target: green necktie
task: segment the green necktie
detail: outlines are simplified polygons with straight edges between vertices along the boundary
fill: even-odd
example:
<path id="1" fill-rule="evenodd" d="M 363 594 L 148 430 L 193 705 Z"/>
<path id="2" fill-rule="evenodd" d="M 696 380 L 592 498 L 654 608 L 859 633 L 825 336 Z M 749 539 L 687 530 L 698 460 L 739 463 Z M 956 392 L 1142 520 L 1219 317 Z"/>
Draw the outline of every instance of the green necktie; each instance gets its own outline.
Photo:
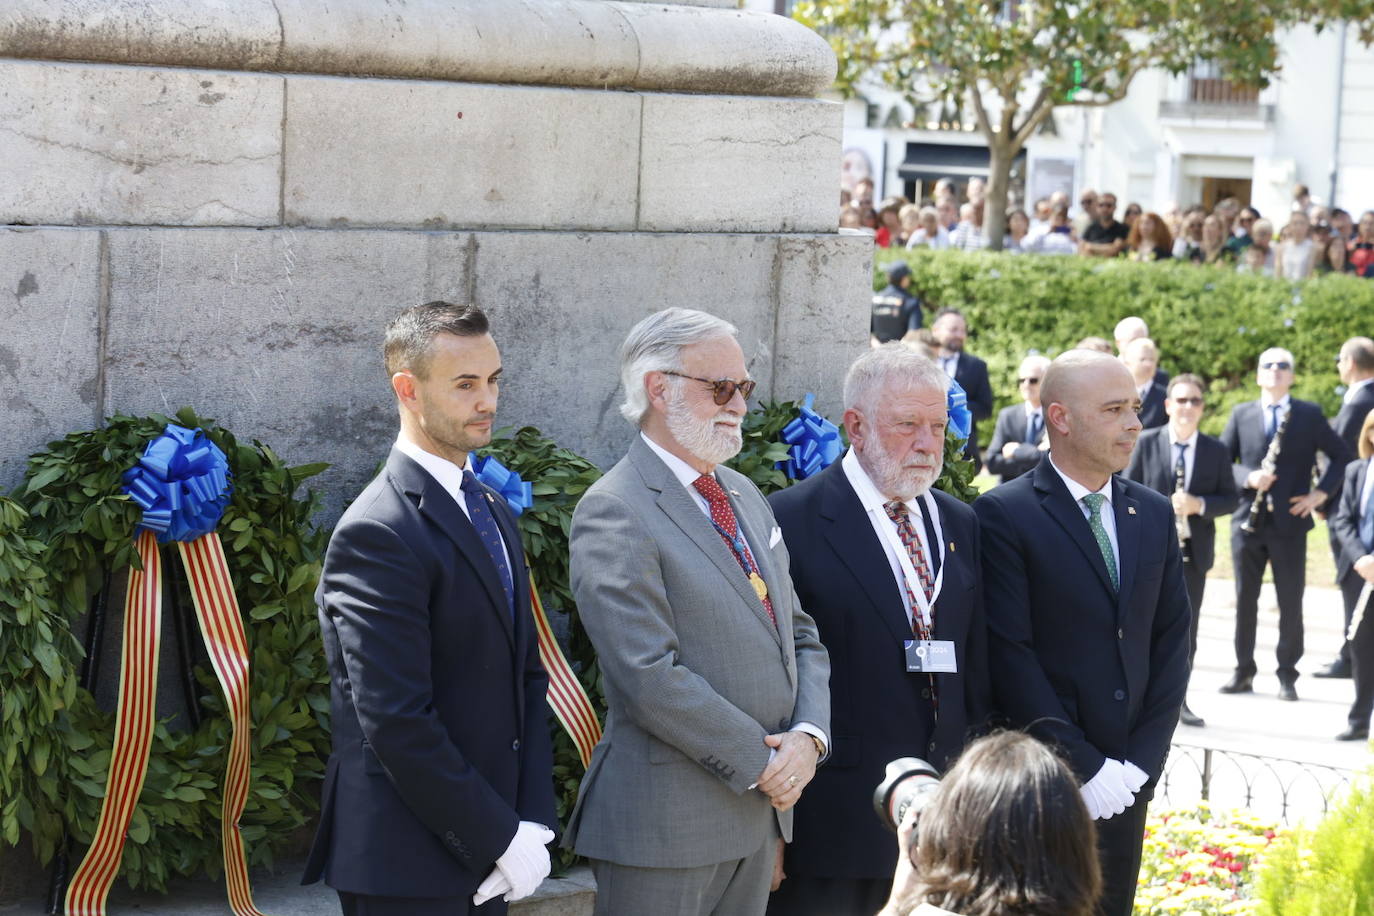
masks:
<path id="1" fill-rule="evenodd" d="M 1100 516 L 1100 509 L 1106 498 L 1103 494 L 1093 493 L 1083 496 L 1082 501 L 1089 509 L 1089 525 L 1102 555 L 1114 589 L 1119 589 L 1119 575 L 1111 543 Z"/>

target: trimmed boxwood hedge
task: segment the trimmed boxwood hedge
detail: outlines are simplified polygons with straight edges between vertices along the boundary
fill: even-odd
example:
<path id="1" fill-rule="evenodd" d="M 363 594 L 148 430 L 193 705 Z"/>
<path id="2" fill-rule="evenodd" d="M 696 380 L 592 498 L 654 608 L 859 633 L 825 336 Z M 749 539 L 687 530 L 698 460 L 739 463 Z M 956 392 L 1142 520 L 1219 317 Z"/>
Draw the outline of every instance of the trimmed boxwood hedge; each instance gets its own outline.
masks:
<path id="1" fill-rule="evenodd" d="M 1071 257 L 875 249 L 874 290 L 886 285 L 885 268 L 895 260 L 906 260 L 913 272 L 912 290 L 924 300 L 927 324 L 939 307 L 957 307 L 966 314 L 969 326 L 968 350 L 988 362 L 997 409 L 1018 400 L 1015 372 L 1021 359 L 1033 351 L 1053 356 L 1089 335 L 1109 338 L 1120 318 L 1135 314 L 1144 319 L 1161 350 L 1161 365 L 1172 374 L 1195 372 L 1210 382 L 1203 430 L 1219 434 L 1233 404 L 1258 396 L 1253 377 L 1258 355 L 1270 345 L 1292 350 L 1298 365 L 1294 396 L 1318 402 L 1329 417 L 1339 408 L 1342 391 L 1334 362 L 1343 341 L 1353 336 L 1374 334 L 1374 282 L 1344 274 L 1325 275 L 1297 283 L 1184 263 L 1140 263 Z M 980 426 L 980 443 L 991 439 L 991 420 Z"/>

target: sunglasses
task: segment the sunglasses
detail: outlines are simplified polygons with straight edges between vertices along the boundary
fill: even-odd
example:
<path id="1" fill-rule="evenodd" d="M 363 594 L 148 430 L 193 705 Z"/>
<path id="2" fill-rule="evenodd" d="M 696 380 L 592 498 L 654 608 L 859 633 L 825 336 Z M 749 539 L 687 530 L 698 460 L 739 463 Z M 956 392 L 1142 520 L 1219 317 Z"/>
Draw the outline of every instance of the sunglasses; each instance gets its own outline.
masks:
<path id="1" fill-rule="evenodd" d="M 1291 370 L 1292 366 L 1292 363 L 1285 361 L 1279 361 L 1275 362 L 1267 362 L 1259 364 L 1261 369 L 1269 369 L 1281 371 Z"/>
<path id="2" fill-rule="evenodd" d="M 736 381 L 732 379 L 720 379 L 714 380 L 692 376 L 677 372 L 666 370 L 662 370 L 664 374 L 685 379 L 698 381 L 710 386 L 712 390 L 714 403 L 719 406 L 723 406 L 729 403 L 737 390 L 747 402 L 758 383 L 754 380 Z"/>
<path id="3" fill-rule="evenodd" d="M 1023 377 L 1018 379 L 1018 384 L 1037 384 L 1041 381 L 1041 377 Z"/>
<path id="4" fill-rule="evenodd" d="M 1204 403 L 1202 397 L 1176 397 L 1172 399 L 1178 406 L 1200 406 Z"/>

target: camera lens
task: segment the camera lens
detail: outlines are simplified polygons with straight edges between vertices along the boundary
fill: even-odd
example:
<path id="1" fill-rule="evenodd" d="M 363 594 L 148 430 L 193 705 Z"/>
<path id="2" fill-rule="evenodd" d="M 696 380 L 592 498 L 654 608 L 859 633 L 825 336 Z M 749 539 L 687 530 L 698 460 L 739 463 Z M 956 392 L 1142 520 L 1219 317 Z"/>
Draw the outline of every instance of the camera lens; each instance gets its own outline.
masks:
<path id="1" fill-rule="evenodd" d="M 930 802 L 939 786 L 940 772 L 927 761 L 912 757 L 904 757 L 892 761 L 886 765 L 884 777 L 875 790 L 873 799 L 875 811 L 894 833 L 910 808 L 916 805 L 918 813 Z"/>

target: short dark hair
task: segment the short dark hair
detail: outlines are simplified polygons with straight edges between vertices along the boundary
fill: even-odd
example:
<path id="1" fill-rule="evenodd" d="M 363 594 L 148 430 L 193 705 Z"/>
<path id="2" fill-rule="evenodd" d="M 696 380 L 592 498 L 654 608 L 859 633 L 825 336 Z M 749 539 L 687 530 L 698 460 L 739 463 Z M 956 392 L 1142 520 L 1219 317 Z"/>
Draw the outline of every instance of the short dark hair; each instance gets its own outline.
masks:
<path id="1" fill-rule="evenodd" d="M 1194 386 L 1200 394 L 1205 396 L 1207 392 L 1207 386 L 1204 380 L 1200 376 L 1190 373 L 1183 373 L 1172 378 L 1169 382 L 1167 388 L 1167 392 L 1172 392 L 1174 386 L 1181 384 L 1186 384 Z"/>
<path id="2" fill-rule="evenodd" d="M 484 312 L 473 304 L 456 304 L 441 300 L 435 300 L 408 308 L 393 319 L 386 330 L 383 352 L 388 377 L 405 370 L 422 379 L 427 377 L 429 359 L 433 341 L 440 334 L 450 334 L 461 337 L 474 337 L 489 334 L 489 322 Z"/>
<path id="3" fill-rule="evenodd" d="M 971 743 L 939 787 L 937 795 L 922 814 L 914 856 L 918 885 L 912 899 L 970 916 L 998 916 L 1012 912 L 1022 916 L 1091 916 L 1101 887 L 1094 828 L 1072 771 L 1046 746 L 1026 734 L 1008 731 L 991 735 Z"/>

